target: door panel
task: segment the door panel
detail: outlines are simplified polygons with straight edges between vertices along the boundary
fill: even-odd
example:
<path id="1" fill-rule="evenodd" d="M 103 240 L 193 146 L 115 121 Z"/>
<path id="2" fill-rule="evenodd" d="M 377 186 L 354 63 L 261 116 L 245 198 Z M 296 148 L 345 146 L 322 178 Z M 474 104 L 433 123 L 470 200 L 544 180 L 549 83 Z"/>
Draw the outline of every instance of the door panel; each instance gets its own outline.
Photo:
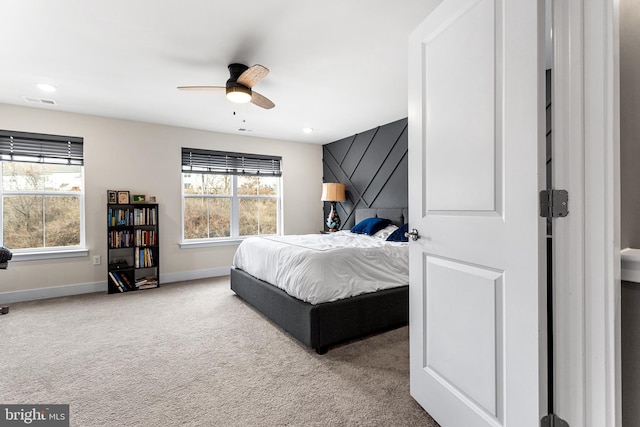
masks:
<path id="1" fill-rule="evenodd" d="M 427 176 L 426 197 L 428 211 L 444 211 L 495 210 L 495 161 L 494 157 L 495 131 L 494 85 L 496 64 L 495 51 L 495 39 L 493 31 L 494 7 L 492 0 L 485 0 L 476 3 L 433 33 L 424 43 L 424 54 L 426 77 L 426 89 L 429 94 L 426 100 L 431 125 L 426 127 L 426 139 L 436 142 L 428 145 L 425 154 Z M 467 126 L 460 126 L 461 117 L 467 122 Z M 474 32 L 473 37 L 467 37 L 470 30 Z M 480 25 L 488 21 L 492 25 Z M 446 161 L 455 157 L 455 162 Z"/>
<path id="2" fill-rule="evenodd" d="M 465 397 L 473 405 L 493 416 L 497 416 L 496 402 L 502 397 L 497 395 L 496 372 L 498 363 L 496 357 L 502 350 L 497 343 L 498 321 L 501 317 L 502 307 L 497 305 L 501 293 L 502 273 L 496 271 L 433 257 L 427 257 L 427 282 L 433 284 L 427 288 L 425 309 L 427 334 L 425 367 L 442 384 Z M 446 328 L 439 327 L 446 324 Z"/>
<path id="3" fill-rule="evenodd" d="M 541 383 L 539 349 L 541 339 L 539 290 L 545 277 L 538 247 L 544 238 L 544 221 L 538 217 L 538 193 L 544 182 L 544 92 L 542 59 L 543 33 L 538 31 L 541 13 L 539 3 L 526 0 L 444 0 L 411 35 L 409 61 L 409 214 L 411 225 L 423 237 L 410 244 L 410 298 L 411 394 L 443 426 L 500 426 L 523 427 L 540 425 L 539 391 Z"/>

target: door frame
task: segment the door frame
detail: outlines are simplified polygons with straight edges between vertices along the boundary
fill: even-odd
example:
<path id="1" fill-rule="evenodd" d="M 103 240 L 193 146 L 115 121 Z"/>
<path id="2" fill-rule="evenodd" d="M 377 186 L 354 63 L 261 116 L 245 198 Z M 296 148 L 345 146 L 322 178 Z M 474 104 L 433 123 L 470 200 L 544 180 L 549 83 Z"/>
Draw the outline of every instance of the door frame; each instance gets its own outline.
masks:
<path id="1" fill-rule="evenodd" d="M 573 426 L 621 426 L 620 280 L 619 87 L 619 0 L 558 0 L 553 2 L 554 60 L 553 72 L 554 188 L 569 190 L 569 216 L 554 221 L 554 352 L 555 414 Z"/>

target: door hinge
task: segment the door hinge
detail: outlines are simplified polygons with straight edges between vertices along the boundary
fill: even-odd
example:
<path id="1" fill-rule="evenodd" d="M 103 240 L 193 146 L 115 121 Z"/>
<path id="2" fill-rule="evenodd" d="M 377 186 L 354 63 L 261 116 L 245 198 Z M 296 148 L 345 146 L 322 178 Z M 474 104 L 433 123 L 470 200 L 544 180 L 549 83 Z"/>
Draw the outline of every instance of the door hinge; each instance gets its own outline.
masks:
<path id="1" fill-rule="evenodd" d="M 554 414 L 550 414 L 542 418 L 541 423 L 541 427 L 569 427 L 569 424 Z"/>
<path id="2" fill-rule="evenodd" d="M 569 214 L 568 207 L 568 192 L 565 190 L 544 190 L 540 192 L 540 216 L 547 218 L 565 217 Z"/>

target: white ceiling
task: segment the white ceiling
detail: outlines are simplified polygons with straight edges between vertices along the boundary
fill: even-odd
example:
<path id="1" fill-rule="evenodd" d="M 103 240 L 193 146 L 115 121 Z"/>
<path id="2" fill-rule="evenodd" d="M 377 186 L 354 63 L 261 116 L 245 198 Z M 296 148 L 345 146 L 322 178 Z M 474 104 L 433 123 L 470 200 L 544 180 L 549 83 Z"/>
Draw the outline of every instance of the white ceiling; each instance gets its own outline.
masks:
<path id="1" fill-rule="evenodd" d="M 301 0 L 257 0 L 231 1 L 193 0 L 0 0 L 0 103 L 126 119 L 221 132 L 314 143 L 327 143 L 407 116 L 407 42 L 409 34 L 429 13 L 440 0 L 327 0 L 316 2 Z M 231 62 L 265 65 L 271 73 L 253 88 L 276 103 L 275 109 L 265 110 L 251 104 L 231 104 L 221 92 L 181 92 L 175 88 L 182 85 L 224 85 L 229 76 L 227 66 Z M 35 85 L 44 82 L 56 86 L 57 92 L 43 93 Z M 24 97 L 56 101 L 54 106 L 26 102 Z M 315 128 L 309 136 L 301 132 L 304 127 Z"/>

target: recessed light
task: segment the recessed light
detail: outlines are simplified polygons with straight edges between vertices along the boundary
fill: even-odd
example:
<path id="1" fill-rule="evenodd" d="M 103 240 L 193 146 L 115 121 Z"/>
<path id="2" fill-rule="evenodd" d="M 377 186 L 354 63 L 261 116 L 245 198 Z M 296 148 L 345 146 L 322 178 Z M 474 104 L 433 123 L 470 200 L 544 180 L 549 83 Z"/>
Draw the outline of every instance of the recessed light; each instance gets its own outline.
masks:
<path id="1" fill-rule="evenodd" d="M 44 83 L 40 83 L 36 86 L 41 90 L 47 92 L 55 92 L 56 90 L 57 89 L 53 86 L 49 84 Z"/>
<path id="2" fill-rule="evenodd" d="M 308 127 L 306 127 L 302 129 L 304 133 L 309 134 L 313 132 L 314 130 L 315 129 Z"/>

